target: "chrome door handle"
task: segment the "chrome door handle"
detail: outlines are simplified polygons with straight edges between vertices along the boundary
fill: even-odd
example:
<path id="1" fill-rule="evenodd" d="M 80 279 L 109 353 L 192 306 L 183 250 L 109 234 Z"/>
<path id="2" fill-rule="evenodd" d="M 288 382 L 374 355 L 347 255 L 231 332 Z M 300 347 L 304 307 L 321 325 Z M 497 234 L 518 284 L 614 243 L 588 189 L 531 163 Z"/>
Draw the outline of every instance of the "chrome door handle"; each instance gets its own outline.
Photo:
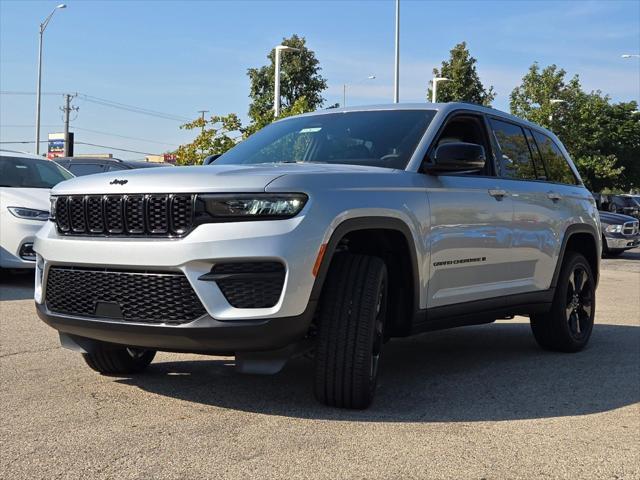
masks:
<path id="1" fill-rule="evenodd" d="M 489 189 L 489 191 L 488 191 L 490 195 L 498 200 L 500 200 L 506 196 L 507 194 L 508 193 L 504 190 L 500 189 Z"/>
<path id="2" fill-rule="evenodd" d="M 548 198 L 553 201 L 556 202 L 562 199 L 562 196 L 559 194 L 555 192 L 549 192 L 547 195 Z"/>

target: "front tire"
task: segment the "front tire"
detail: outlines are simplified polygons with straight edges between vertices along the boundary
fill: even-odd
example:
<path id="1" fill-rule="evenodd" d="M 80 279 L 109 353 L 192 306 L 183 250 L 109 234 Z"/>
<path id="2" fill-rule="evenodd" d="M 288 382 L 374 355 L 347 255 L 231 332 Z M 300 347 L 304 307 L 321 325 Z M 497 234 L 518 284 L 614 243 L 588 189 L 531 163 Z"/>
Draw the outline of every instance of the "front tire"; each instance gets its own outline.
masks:
<path id="1" fill-rule="evenodd" d="M 102 374 L 110 375 L 139 373 L 146 369 L 155 356 L 156 351 L 140 349 L 129 347 L 117 347 L 104 344 L 99 346 L 91 353 L 83 354 L 83 358 L 90 368 Z"/>
<path id="2" fill-rule="evenodd" d="M 315 396 L 320 402 L 330 406 L 355 409 L 366 409 L 372 402 L 376 385 L 383 342 L 387 305 L 387 271 L 385 263 L 378 257 L 345 253 L 337 255 L 332 262 L 326 281 L 320 307 L 318 335 L 315 363 Z"/>
<path id="3" fill-rule="evenodd" d="M 531 326 L 535 339 L 541 347 L 548 350 L 568 352 L 576 352 L 583 349 L 588 342 L 593 329 L 595 312 L 595 280 L 590 266 L 585 257 L 580 254 L 572 252 L 567 255 L 561 270 L 552 305 L 551 310 L 544 314 L 537 314 L 531 315 Z"/>

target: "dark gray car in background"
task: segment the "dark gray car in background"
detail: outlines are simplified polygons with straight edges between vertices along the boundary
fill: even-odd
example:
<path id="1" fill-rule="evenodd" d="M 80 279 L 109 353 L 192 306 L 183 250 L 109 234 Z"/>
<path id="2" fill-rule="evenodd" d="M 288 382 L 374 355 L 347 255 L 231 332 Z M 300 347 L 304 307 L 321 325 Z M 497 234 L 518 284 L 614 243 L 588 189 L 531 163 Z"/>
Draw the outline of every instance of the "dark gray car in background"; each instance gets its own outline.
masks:
<path id="1" fill-rule="evenodd" d="M 172 166 L 172 164 L 156 162 L 134 161 L 128 161 L 115 158 L 87 157 L 62 157 L 54 160 L 61 166 L 70 171 L 76 176 L 81 176 L 99 173 L 110 172 L 143 168 L 148 168 Z"/>

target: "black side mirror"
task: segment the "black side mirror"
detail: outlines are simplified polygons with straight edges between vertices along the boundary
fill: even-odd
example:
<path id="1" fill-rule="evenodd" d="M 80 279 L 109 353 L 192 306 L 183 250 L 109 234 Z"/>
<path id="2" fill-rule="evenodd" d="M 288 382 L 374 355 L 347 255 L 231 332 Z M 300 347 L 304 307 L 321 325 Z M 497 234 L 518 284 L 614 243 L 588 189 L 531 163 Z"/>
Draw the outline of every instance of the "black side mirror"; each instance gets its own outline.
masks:
<path id="1" fill-rule="evenodd" d="M 212 163 L 223 154 L 214 154 L 206 157 L 205 158 L 203 161 L 203 165 L 208 165 Z"/>
<path id="2" fill-rule="evenodd" d="M 436 148 L 431 163 L 425 164 L 425 170 L 431 173 L 465 171 L 481 170 L 485 166 L 486 158 L 484 147 L 477 144 L 462 142 L 453 142 L 440 145 Z"/>

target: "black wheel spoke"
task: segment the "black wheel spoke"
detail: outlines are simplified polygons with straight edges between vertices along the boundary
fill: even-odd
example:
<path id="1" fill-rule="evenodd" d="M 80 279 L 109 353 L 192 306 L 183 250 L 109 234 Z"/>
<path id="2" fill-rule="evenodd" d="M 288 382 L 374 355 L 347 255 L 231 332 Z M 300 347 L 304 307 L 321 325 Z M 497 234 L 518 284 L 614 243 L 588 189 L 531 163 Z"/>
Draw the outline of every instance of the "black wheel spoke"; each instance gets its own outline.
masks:
<path id="1" fill-rule="evenodd" d="M 579 280 L 577 282 L 577 292 L 581 294 L 584 292 L 587 286 L 588 282 L 588 277 L 585 271 L 583 270 L 579 270 L 580 274 Z"/>
<path id="2" fill-rule="evenodd" d="M 567 293 L 572 296 L 576 290 L 576 286 L 575 271 L 573 271 L 569 277 L 569 288 Z"/>

